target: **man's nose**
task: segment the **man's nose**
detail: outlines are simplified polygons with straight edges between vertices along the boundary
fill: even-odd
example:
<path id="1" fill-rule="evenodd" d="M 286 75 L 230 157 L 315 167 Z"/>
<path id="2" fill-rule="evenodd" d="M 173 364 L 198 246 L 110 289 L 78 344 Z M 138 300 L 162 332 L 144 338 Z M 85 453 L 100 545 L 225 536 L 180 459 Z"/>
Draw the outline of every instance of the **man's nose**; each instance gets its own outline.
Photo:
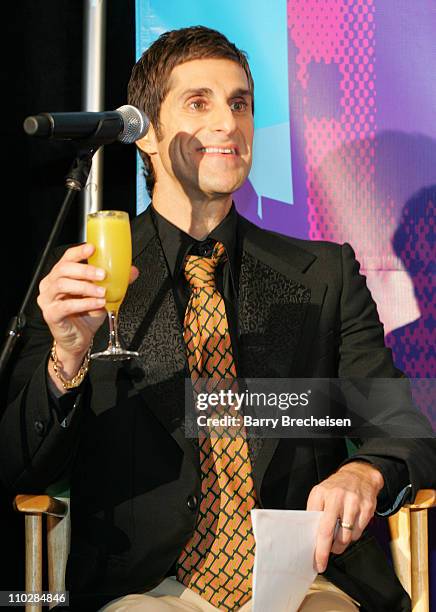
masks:
<path id="1" fill-rule="evenodd" d="M 214 108 L 213 113 L 211 119 L 211 128 L 215 131 L 220 131 L 231 134 L 235 130 L 237 125 L 235 116 L 233 112 L 230 107 L 226 104 L 227 105 L 218 105 Z"/>

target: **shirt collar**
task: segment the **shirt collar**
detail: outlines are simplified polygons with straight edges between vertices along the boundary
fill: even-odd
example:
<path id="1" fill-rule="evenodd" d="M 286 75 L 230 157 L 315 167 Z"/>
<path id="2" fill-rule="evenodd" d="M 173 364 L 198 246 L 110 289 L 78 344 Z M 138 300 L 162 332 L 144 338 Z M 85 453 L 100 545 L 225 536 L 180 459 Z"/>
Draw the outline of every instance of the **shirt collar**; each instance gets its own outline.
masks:
<path id="1" fill-rule="evenodd" d="M 193 249 L 193 247 L 209 240 L 220 242 L 225 246 L 230 266 L 232 281 L 235 287 L 235 279 L 237 279 L 237 215 L 234 203 L 233 202 L 230 211 L 217 227 L 212 230 L 208 236 L 201 241 L 197 240 L 176 226 L 156 211 L 151 203 L 151 215 L 163 249 L 172 279 L 176 280 L 182 271 L 183 263 L 187 254 Z"/>

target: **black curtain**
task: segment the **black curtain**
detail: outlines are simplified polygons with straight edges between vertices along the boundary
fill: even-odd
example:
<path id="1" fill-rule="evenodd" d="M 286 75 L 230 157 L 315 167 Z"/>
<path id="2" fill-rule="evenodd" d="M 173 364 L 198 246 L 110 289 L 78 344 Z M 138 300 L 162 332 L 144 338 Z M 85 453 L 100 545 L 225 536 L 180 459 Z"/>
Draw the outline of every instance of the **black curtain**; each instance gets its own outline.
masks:
<path id="1" fill-rule="evenodd" d="M 3 55 L 4 144 L 3 167 L 3 189 L 1 257 L 3 276 L 3 289 L 0 304 L 0 322 L 2 338 L 10 317 L 17 312 L 36 262 L 44 246 L 64 196 L 64 179 L 74 157 L 74 148 L 69 142 L 55 142 L 33 139 L 24 134 L 22 124 L 25 117 L 40 112 L 68 112 L 81 110 L 83 3 L 79 0 L 19 0 L 4 10 L 3 35 L 5 43 Z M 126 87 L 135 58 L 135 25 L 134 0 L 108 0 L 107 5 L 107 47 L 105 109 L 112 110 L 126 103 Z M 24 519 L 12 511 L 12 493 L 0 486 L 0 590 L 24 590 Z M 104 208 L 126 210 L 133 217 L 136 209 L 135 183 L 136 157 L 134 146 L 110 145 L 105 148 L 104 171 Z M 78 242 L 79 219 L 78 202 L 72 208 L 58 243 Z M 5 404 L 3 384 L 0 409 L 0 416 Z"/>

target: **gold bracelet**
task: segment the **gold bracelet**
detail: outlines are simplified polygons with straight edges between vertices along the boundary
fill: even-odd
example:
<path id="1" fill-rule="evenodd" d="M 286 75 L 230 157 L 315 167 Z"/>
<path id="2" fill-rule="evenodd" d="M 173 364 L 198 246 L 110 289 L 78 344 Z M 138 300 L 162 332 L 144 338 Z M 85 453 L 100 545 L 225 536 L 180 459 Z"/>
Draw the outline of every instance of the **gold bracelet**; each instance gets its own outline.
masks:
<path id="1" fill-rule="evenodd" d="M 56 351 L 56 341 L 54 339 L 50 354 L 50 358 L 53 364 L 53 369 L 56 376 L 60 381 L 65 391 L 78 387 L 83 381 L 88 371 L 89 367 L 92 344 L 92 342 L 77 373 L 72 379 L 68 379 L 64 378 L 60 371 L 59 363 Z"/>

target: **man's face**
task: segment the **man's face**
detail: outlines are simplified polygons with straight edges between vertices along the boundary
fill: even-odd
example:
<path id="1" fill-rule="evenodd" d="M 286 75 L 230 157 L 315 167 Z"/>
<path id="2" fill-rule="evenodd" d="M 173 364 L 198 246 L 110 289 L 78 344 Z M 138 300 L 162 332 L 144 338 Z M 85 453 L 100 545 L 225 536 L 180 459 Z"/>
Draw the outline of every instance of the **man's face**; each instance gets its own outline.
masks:
<path id="1" fill-rule="evenodd" d="M 246 74 L 242 67 L 234 61 L 223 59 L 197 59 L 176 66 L 171 73 L 168 93 L 161 106 L 159 139 L 152 128 L 143 143 L 138 143 L 150 155 L 154 167 L 159 190 L 164 193 L 176 193 L 181 189 L 191 198 L 207 195 L 209 197 L 232 193 L 241 186 L 248 175 L 251 166 L 253 133 L 252 101 Z"/>

